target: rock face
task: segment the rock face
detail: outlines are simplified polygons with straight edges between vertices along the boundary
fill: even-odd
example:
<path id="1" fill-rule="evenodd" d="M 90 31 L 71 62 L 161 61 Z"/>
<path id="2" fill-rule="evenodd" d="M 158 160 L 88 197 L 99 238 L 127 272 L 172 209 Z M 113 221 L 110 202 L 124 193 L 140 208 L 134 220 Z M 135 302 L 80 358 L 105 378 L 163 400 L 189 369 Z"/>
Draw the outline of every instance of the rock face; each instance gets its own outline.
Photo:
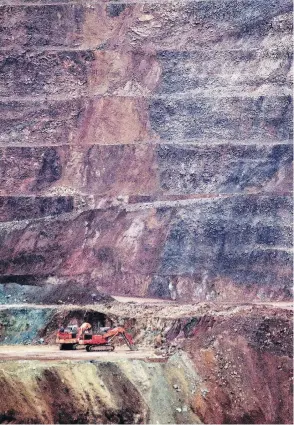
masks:
<path id="1" fill-rule="evenodd" d="M 228 317 L 204 317 L 194 318 L 187 322 L 183 328 L 186 338 L 183 348 L 188 351 L 198 373 L 202 379 L 191 402 L 192 408 L 204 423 L 252 423 L 292 423 L 293 402 L 291 394 L 293 374 L 292 345 L 293 332 L 291 313 L 272 315 L 272 311 L 253 311 L 249 315 L 241 313 Z"/>
<path id="2" fill-rule="evenodd" d="M 123 360 L 125 361 L 95 361 L 75 362 L 71 361 L 57 362 L 44 362 L 28 361 L 21 372 L 13 362 L 5 362 L 4 367 L 0 373 L 0 383 L 6 387 L 6 401 L 0 400 L 0 418 L 2 423 L 57 423 L 70 424 L 74 423 L 83 424 L 93 423 L 102 424 L 117 424 L 122 423 L 141 424 L 158 422 L 163 420 L 163 423 L 180 423 L 180 417 L 185 418 L 190 423 L 202 423 L 190 407 L 188 412 L 183 415 L 179 415 L 174 407 L 179 404 L 179 397 L 177 392 L 171 390 L 170 379 L 176 380 L 180 374 L 184 380 L 185 374 L 182 370 L 178 372 L 172 361 L 170 365 L 154 364 L 148 364 L 143 361 Z M 181 399 L 186 399 L 189 385 L 181 395 Z M 185 368 L 184 362 L 179 359 L 181 370 Z M 18 392 L 14 391 L 17 384 Z"/>
<path id="3" fill-rule="evenodd" d="M 291 47 L 292 2 L 288 0 L 226 0 L 106 3 L 74 1 L 52 2 L 39 1 L 23 2 L 8 0 L 0 8 L 1 15 L 0 140 L 0 223 L 1 282 L 44 285 L 54 278 L 56 283 L 81 287 L 89 285 L 109 294 L 122 294 L 196 300 L 214 299 L 246 301 L 254 299 L 289 299 L 291 289 L 291 136 Z"/>
<path id="4" fill-rule="evenodd" d="M 0 313 L 0 343 L 28 343 L 39 341 L 52 342 L 55 338 L 57 325 L 86 321 L 96 324 L 105 320 L 118 319 L 117 313 L 131 331 L 137 343 L 150 348 L 150 343 L 159 332 L 163 334 L 173 355 L 168 358 L 165 363 L 150 363 L 146 360 L 134 360 L 126 355 L 116 360 L 111 356 L 89 361 L 84 351 L 84 360 L 35 361 L 27 359 L 20 368 L 19 362 L 7 361 L 1 362 L 0 381 L 5 396 L 0 399 L 0 417 L 2 422 L 19 423 L 153 423 L 259 424 L 293 423 L 293 399 L 292 395 L 293 363 L 293 319 L 291 310 L 260 306 L 227 307 L 214 310 L 213 305 L 181 306 L 172 304 L 168 307 L 166 303 L 160 306 L 149 305 L 97 306 L 91 309 L 79 307 L 75 310 L 50 308 L 5 308 Z M 15 346 L 10 348 L 11 357 L 20 355 Z M 59 351 L 54 351 L 57 359 Z"/>

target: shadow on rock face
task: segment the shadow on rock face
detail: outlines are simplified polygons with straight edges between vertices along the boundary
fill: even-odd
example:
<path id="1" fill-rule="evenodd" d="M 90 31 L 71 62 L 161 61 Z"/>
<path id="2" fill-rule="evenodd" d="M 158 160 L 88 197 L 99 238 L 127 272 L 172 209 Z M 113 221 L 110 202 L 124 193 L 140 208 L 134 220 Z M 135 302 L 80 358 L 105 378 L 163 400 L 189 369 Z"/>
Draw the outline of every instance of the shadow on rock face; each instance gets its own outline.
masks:
<path id="1" fill-rule="evenodd" d="M 97 287 L 94 283 L 82 284 L 72 280 L 67 282 L 51 283 L 44 283 L 48 278 L 48 276 L 41 277 L 37 277 L 29 275 L 24 275 L 22 276 L 2 276 L 0 279 L 0 301 L 4 304 L 21 304 L 25 302 L 29 303 L 42 304 L 88 304 L 104 302 L 109 302 L 113 300 L 112 296 L 97 291 Z"/>
<path id="2" fill-rule="evenodd" d="M 59 155 L 56 149 L 52 148 L 48 148 L 43 155 L 43 161 L 41 169 L 40 169 L 36 184 L 36 189 L 40 190 L 45 188 L 53 182 L 59 180 L 62 174 L 62 167 Z"/>

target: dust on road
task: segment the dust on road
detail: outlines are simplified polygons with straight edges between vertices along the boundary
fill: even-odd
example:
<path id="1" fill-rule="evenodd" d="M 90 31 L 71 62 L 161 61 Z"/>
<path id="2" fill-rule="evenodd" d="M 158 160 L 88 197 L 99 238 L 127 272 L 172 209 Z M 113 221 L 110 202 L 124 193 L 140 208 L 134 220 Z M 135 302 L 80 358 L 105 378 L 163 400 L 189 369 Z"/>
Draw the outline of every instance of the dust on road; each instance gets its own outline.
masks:
<path id="1" fill-rule="evenodd" d="M 76 350 L 72 350 L 60 351 L 58 345 L 35 346 L 19 345 L 4 345 L 0 347 L 0 361 L 7 360 L 39 360 L 43 361 L 54 360 L 101 360 L 114 361 L 126 359 L 151 359 L 155 361 L 161 357 L 155 355 L 153 350 L 147 349 L 141 349 L 137 351 L 131 351 L 127 348 L 123 347 L 116 347 L 114 352 L 88 352 L 83 348 L 79 348 Z"/>

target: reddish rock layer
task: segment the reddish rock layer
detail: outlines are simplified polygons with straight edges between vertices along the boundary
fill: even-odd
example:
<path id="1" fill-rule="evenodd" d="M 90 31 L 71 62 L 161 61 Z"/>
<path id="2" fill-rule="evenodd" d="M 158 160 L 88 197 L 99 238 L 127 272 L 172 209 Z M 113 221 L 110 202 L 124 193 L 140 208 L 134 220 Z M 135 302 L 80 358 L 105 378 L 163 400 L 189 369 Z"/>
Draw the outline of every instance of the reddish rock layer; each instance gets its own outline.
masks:
<path id="1" fill-rule="evenodd" d="M 238 314 L 233 317 L 223 318 L 211 317 L 192 320 L 185 328 L 189 336 L 183 345 L 192 357 L 197 370 L 201 377 L 201 387 L 196 392 L 192 399 L 192 408 L 204 423 L 292 423 L 293 419 L 292 379 L 293 375 L 292 354 L 293 334 L 291 313 L 277 313 L 272 316 L 268 310 L 262 313 L 253 311 L 250 315 Z"/>
<path id="2" fill-rule="evenodd" d="M 29 283 L 31 278 L 41 284 L 47 277 L 96 285 L 109 293 L 171 297 L 171 290 L 181 299 L 219 299 L 289 298 L 291 287 L 290 233 L 291 161 L 292 113 L 291 102 L 291 0 L 166 1 L 158 3 L 130 2 L 32 1 L 26 2 L 7 0 L 0 8 L 0 168 L 2 281 Z"/>

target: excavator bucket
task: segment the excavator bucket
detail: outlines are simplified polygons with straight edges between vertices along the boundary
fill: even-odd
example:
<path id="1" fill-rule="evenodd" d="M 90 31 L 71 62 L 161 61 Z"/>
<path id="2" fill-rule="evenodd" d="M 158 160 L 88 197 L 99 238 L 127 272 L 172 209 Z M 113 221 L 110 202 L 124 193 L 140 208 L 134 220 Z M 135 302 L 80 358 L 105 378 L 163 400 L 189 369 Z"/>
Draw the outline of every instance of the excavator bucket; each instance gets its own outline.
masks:
<path id="1" fill-rule="evenodd" d="M 123 336 L 124 338 L 126 343 L 130 349 L 132 351 L 136 351 L 138 350 L 135 344 L 134 343 L 132 338 L 131 335 L 125 332 L 124 331 Z"/>

